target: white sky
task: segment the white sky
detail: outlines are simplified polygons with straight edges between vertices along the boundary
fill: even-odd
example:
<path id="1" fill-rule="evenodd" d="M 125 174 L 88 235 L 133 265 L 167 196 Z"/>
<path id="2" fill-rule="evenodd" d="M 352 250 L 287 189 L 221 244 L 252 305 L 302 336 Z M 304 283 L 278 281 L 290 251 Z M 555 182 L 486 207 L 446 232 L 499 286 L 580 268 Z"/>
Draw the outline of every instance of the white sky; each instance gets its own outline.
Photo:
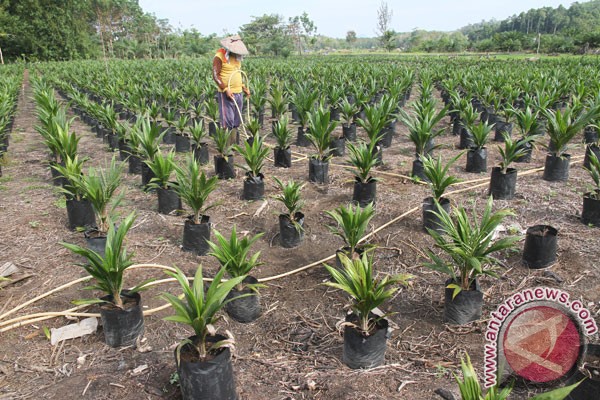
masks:
<path id="1" fill-rule="evenodd" d="M 251 21 L 253 16 L 261 16 L 265 14 L 280 14 L 286 19 L 301 14 L 306 11 L 317 27 L 317 33 L 330 37 L 345 38 L 347 31 L 354 30 L 359 37 L 376 37 L 377 10 L 381 0 L 302 0 L 286 1 L 254 0 L 250 1 L 238 0 L 219 0 L 205 1 L 183 0 L 138 0 L 144 11 L 155 14 L 159 18 L 167 18 L 172 26 L 183 29 L 194 27 L 204 35 L 215 33 L 219 36 L 229 33 L 237 33 L 239 27 Z M 452 31 L 469 24 L 492 19 L 501 20 L 529 9 L 547 6 L 554 8 L 561 4 L 567 9 L 574 1 L 545 0 L 423 0 L 414 2 L 387 0 L 388 7 L 393 13 L 391 28 L 398 32 L 409 32 L 416 28 L 429 30 Z"/>

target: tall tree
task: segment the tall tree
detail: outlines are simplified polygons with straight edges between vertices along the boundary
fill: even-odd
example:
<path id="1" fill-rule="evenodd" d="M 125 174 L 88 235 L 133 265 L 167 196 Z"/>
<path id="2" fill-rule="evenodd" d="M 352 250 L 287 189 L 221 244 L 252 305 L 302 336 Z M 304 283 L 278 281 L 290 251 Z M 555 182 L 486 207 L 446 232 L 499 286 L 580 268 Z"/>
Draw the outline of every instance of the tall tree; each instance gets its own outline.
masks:
<path id="1" fill-rule="evenodd" d="M 302 55 L 304 46 L 313 46 L 316 41 L 315 35 L 316 35 L 317 28 L 313 21 L 309 17 L 307 13 L 303 11 L 303 14 L 289 19 L 288 29 L 292 37 L 298 53 Z"/>
<path id="2" fill-rule="evenodd" d="M 350 45 L 354 44 L 357 40 L 356 32 L 352 30 L 351 30 L 347 32 L 346 37 L 346 42 L 350 44 Z"/>
<path id="3" fill-rule="evenodd" d="M 395 33 L 390 27 L 393 14 L 393 10 L 389 9 L 387 2 L 382 1 L 377 11 L 377 31 L 380 42 L 383 48 L 390 51 L 395 47 L 393 41 L 394 41 Z"/>
<path id="4" fill-rule="evenodd" d="M 250 23 L 246 24 L 241 27 L 240 34 L 247 46 L 250 52 L 256 54 L 272 54 L 276 56 L 281 55 L 285 56 L 289 55 L 293 46 L 292 40 L 287 26 L 283 24 L 283 17 L 276 14 L 264 15 L 260 17 L 254 17 Z"/>

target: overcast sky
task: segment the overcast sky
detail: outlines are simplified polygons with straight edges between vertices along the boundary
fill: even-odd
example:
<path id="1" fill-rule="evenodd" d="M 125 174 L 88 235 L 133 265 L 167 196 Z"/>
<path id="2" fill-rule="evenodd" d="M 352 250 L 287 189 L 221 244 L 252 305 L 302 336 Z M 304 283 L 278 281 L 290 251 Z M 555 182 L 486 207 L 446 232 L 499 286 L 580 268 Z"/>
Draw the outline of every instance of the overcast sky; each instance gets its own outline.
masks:
<path id="1" fill-rule="evenodd" d="M 306 11 L 317 27 L 317 33 L 330 37 L 345 38 L 347 31 L 354 30 L 359 37 L 376 37 L 377 10 L 381 3 L 381 0 L 317 0 L 285 1 L 259 0 L 245 1 L 241 0 L 209 1 L 185 0 L 139 0 L 140 6 L 147 12 L 153 13 L 159 18 L 167 18 L 173 27 L 182 29 L 195 28 L 204 35 L 212 33 L 222 36 L 226 33 L 237 33 L 239 27 L 251 21 L 253 16 L 261 16 L 265 14 L 280 14 L 286 19 L 301 14 Z M 574 1 L 542 0 L 435 0 L 399 1 L 387 1 L 388 6 L 393 12 L 391 27 L 398 32 L 409 32 L 416 28 L 428 30 L 450 31 L 458 29 L 466 25 L 494 18 L 500 20 L 529 9 L 549 6 L 554 8 L 561 4 L 568 8 Z"/>

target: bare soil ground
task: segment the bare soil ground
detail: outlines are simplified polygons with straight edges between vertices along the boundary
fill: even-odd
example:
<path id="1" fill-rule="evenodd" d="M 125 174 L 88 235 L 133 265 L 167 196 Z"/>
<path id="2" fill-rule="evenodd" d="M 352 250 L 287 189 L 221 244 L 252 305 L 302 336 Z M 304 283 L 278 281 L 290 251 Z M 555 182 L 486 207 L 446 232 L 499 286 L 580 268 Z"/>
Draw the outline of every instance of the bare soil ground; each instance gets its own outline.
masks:
<path id="1" fill-rule="evenodd" d="M 451 373 L 458 371 L 460 356 L 468 350 L 478 371 L 483 374 L 483 350 L 486 319 L 461 327 L 442 324 L 444 277 L 423 267 L 425 249 L 434 243 L 422 229 L 421 202 L 429 193 L 428 188 L 392 174 L 409 175 L 414 151 L 404 128 L 398 124 L 392 147 L 385 150 L 378 189 L 377 212 L 372 224 L 375 229 L 415 207 L 419 208 L 375 235 L 370 242 L 380 246 L 376 253 L 376 269 L 381 273 L 407 272 L 416 276 L 412 284 L 383 307 L 391 316 L 392 333 L 388 343 L 385 366 L 368 371 L 353 371 L 341 364 L 342 338 L 336 326 L 343 318 L 350 301 L 341 293 L 321 285 L 329 276 L 321 265 L 269 283 L 261 292 L 264 313 L 255 323 L 241 324 L 225 317 L 218 329 L 231 331 L 237 340 L 233 361 L 240 400 L 302 399 L 434 399 L 436 387 L 458 392 Z M 42 398 L 49 399 L 180 399 L 178 387 L 169 380 L 176 369 L 172 351 L 178 342 L 192 333 L 184 327 L 161 320 L 171 312 L 164 310 L 146 317 L 144 352 L 134 348 L 114 349 L 104 345 L 102 332 L 52 346 L 43 334 L 43 327 L 56 328 L 72 322 L 62 317 L 32 323 L 0 333 L 0 399 Z M 0 292 L 0 315 L 28 300 L 84 275 L 76 257 L 60 245 L 61 241 L 84 244 L 83 234 L 66 229 L 67 219 L 63 197 L 50 181 L 46 151 L 39 135 L 35 132 L 36 116 L 30 87 L 26 82 L 19 99 L 18 112 L 0 184 L 0 263 L 13 262 L 27 278 L 4 287 Z M 485 294 L 484 317 L 509 295 L 524 288 L 544 285 L 563 288 L 597 314 L 600 300 L 598 230 L 582 224 L 578 218 L 588 178 L 581 165 L 583 146 L 579 145 L 572 151 L 574 158 L 568 183 L 551 183 L 541 180 L 541 172 L 518 177 L 517 197 L 511 201 L 495 201 L 495 208 L 510 208 L 516 212 L 504 225 L 523 228 L 542 223 L 559 228 L 559 261 L 548 271 L 530 271 L 521 265 L 522 240 L 517 252 L 502 255 L 501 279 L 481 279 Z M 210 212 L 216 229 L 228 234 L 233 225 L 247 234 L 266 233 L 256 245 L 264 264 L 253 273 L 259 279 L 280 274 L 332 255 L 343 244 L 325 228 L 331 221 L 324 212 L 352 200 L 352 176 L 343 167 L 330 167 L 330 185 L 306 184 L 304 191 L 307 235 L 299 248 L 285 250 L 278 245 L 277 216 L 282 210 L 279 204 L 267 197 L 268 204 L 258 216 L 253 215 L 264 203 L 241 201 L 242 171 L 235 180 L 221 181 L 211 199 L 222 203 Z M 180 250 L 184 217 L 158 215 L 156 194 L 140 190 L 141 176 L 128 174 L 124 180 L 125 200 L 117 210 L 121 217 L 136 209 L 139 216 L 127 239 L 137 262 L 178 266 L 191 276 L 200 262 L 209 277 L 218 269 L 215 258 L 195 256 Z M 40 312 L 60 311 L 72 308 L 71 300 L 93 296 L 79 283 L 7 316 L 0 321 Z M 90 158 L 89 165 L 102 166 L 111 156 L 106 147 L 80 120 L 75 120 L 74 129 L 81 136 L 80 153 Z M 290 170 L 265 167 L 264 176 L 307 181 L 308 160 L 298 160 Z M 451 196 L 453 204 L 484 207 L 488 185 L 479 186 Z M 160 292 L 177 290 L 176 286 L 168 283 L 143 292 L 144 305 L 148 310 L 162 305 Z M 438 141 L 443 146 L 438 152 L 447 160 L 457 153 L 458 138 L 448 133 Z M 158 269 L 140 269 L 127 273 L 127 285 L 133 285 L 148 277 L 165 277 Z M 464 172 L 464 155 L 451 171 L 464 180 L 489 178 L 489 174 L 474 175 Z M 536 149 L 531 164 L 518 164 L 519 171 L 543 166 L 544 151 Z M 495 144 L 490 143 L 489 168 L 499 160 Z M 520 388 L 513 398 L 525 398 L 534 391 Z M 273 182 L 268 180 L 266 196 L 277 194 Z M 308 154 L 310 149 L 293 147 L 297 152 Z M 342 165 L 344 161 L 336 157 L 332 163 Z M 213 175 L 212 165 L 205 168 Z"/>

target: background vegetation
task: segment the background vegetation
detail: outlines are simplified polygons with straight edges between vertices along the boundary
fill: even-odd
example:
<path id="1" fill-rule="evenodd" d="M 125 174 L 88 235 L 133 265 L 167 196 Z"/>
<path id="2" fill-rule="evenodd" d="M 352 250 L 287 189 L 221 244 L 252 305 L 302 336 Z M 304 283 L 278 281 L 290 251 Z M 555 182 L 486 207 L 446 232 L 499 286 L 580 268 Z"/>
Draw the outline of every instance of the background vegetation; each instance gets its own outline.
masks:
<path id="1" fill-rule="evenodd" d="M 600 48 L 600 0 L 581 3 L 577 2 L 568 7 L 531 9 L 501 21 L 493 20 L 471 24 L 453 32 L 436 32 L 420 30 L 400 33 L 393 29 L 393 10 L 383 1 L 377 10 L 378 18 L 374 23 L 378 36 L 371 38 L 359 38 L 354 31 L 348 31 L 345 38 L 331 38 L 319 35 L 316 26 L 307 13 L 287 18 L 276 14 L 267 14 L 256 17 L 241 27 L 240 32 L 253 54 L 283 56 L 308 52 L 359 51 L 450 52 L 476 51 L 481 52 L 509 52 L 522 51 L 546 53 L 585 53 Z M 202 34 L 197 29 L 176 30 L 166 21 L 143 11 L 136 0 L 0 0 L 0 49 L 5 60 L 13 61 L 19 59 L 30 61 L 111 58 L 160 58 L 203 55 L 212 52 L 218 45 L 216 34 Z"/>

